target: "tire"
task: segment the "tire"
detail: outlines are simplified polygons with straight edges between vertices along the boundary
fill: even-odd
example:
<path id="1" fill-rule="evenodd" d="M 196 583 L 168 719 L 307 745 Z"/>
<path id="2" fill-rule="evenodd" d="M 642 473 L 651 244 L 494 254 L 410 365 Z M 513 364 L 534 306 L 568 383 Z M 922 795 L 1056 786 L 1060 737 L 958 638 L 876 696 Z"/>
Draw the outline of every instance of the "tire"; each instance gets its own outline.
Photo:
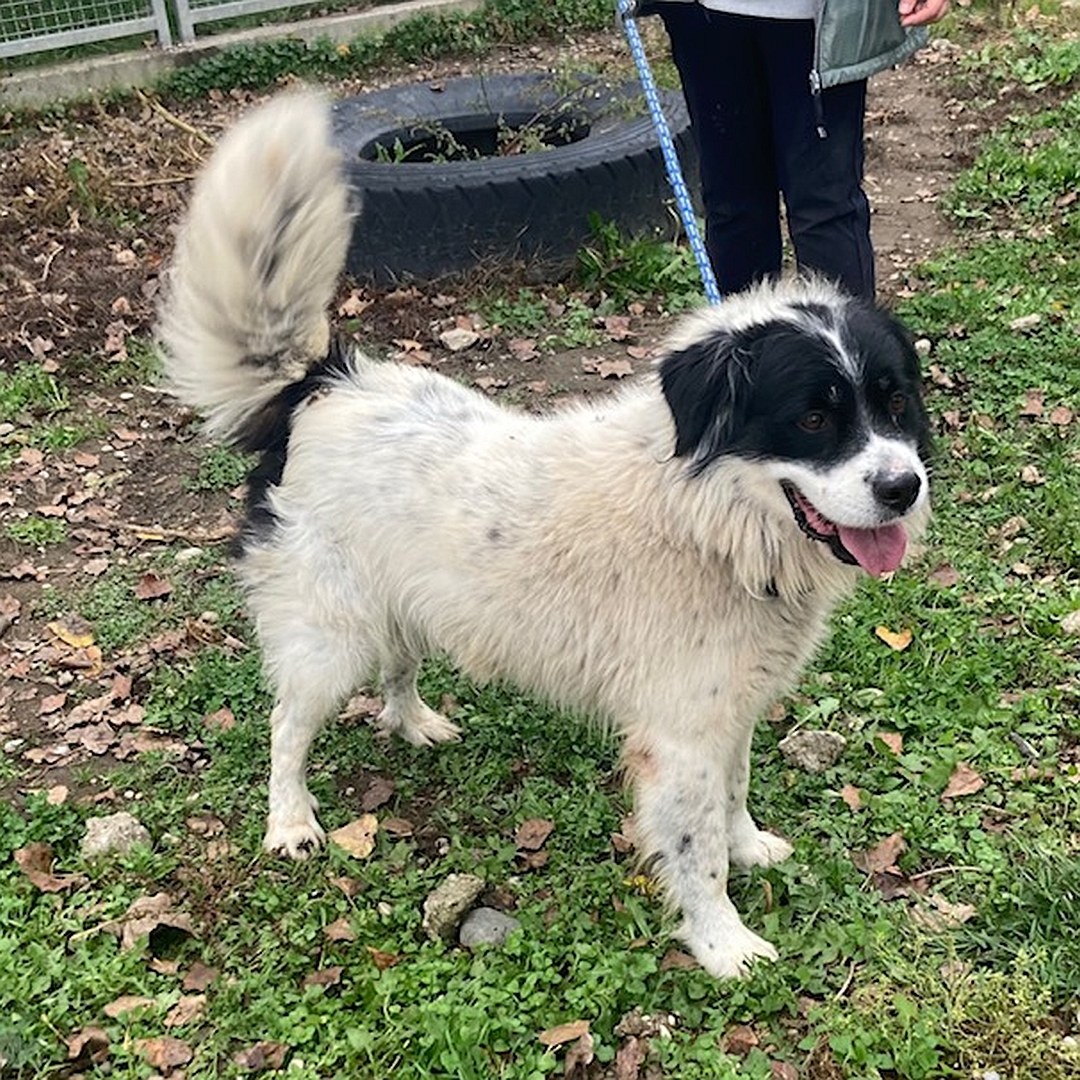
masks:
<path id="1" fill-rule="evenodd" d="M 405 280 L 430 281 L 454 273 L 524 261 L 534 276 L 562 273 L 573 265 L 576 252 L 591 237 L 590 217 L 615 222 L 625 234 L 674 233 L 674 220 L 659 142 L 639 88 L 633 82 L 612 87 L 594 78 L 560 79 L 543 73 L 449 80 L 436 88 L 428 84 L 397 87 L 338 101 L 333 108 L 334 138 L 344 151 L 347 177 L 359 205 L 348 255 L 348 269 L 357 279 L 384 283 Z M 691 190 L 696 187 L 697 164 L 684 103 L 679 92 L 663 91 L 660 99 Z M 549 148 L 511 155 L 500 154 L 491 147 L 496 129 L 531 130 L 539 123 L 548 133 Z M 417 149 L 426 150 L 445 132 L 489 155 L 460 160 L 409 160 Z"/>

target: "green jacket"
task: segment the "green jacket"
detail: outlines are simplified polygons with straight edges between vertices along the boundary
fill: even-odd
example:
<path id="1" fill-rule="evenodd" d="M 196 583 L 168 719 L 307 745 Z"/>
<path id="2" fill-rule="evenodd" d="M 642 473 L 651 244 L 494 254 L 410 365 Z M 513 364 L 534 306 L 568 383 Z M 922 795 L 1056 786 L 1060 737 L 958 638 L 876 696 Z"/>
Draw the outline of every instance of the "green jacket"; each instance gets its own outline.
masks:
<path id="1" fill-rule="evenodd" d="M 925 27 L 905 29 L 900 23 L 896 0 L 818 0 L 815 22 L 815 67 L 810 76 L 812 89 L 817 90 L 863 79 L 898 64 L 907 59 L 928 41 L 928 33 Z"/>
<path id="2" fill-rule="evenodd" d="M 822 89 L 867 78 L 905 60 L 926 43 L 929 35 L 924 27 L 905 30 L 900 23 L 896 0 L 818 0 L 815 15 L 815 67 L 810 73 L 811 88 L 816 95 Z M 631 13 L 636 16 L 659 13 L 660 5 L 673 0 L 637 0 Z M 762 0 L 762 8 L 767 7 L 767 0 Z"/>

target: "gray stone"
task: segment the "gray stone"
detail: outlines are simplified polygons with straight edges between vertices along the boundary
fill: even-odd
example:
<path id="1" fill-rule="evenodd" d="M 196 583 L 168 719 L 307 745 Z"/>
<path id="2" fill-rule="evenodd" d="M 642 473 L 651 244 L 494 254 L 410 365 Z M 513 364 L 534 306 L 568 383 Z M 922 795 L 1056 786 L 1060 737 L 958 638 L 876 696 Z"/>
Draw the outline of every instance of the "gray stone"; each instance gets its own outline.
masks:
<path id="1" fill-rule="evenodd" d="M 486 884 L 484 880 L 474 875 L 462 874 L 451 874 L 424 900 L 422 925 L 429 937 L 435 940 L 452 941 L 462 919 L 483 891 Z"/>
<path id="2" fill-rule="evenodd" d="M 149 831 L 131 814 L 123 811 L 111 815 L 89 819 L 86 824 L 86 833 L 81 844 L 80 853 L 85 858 L 92 858 L 107 855 L 128 854 L 135 845 L 151 846 L 151 837 Z"/>
<path id="3" fill-rule="evenodd" d="M 470 911 L 461 924 L 459 932 L 459 941 L 464 947 L 473 948 L 482 945 L 501 946 L 512 932 L 520 927 L 519 920 L 493 908 L 481 907 Z"/>
<path id="4" fill-rule="evenodd" d="M 779 748 L 784 758 L 788 763 L 811 773 L 820 773 L 837 762 L 846 746 L 846 738 L 835 732 L 820 730 L 802 730 L 792 733 L 779 743 Z"/>

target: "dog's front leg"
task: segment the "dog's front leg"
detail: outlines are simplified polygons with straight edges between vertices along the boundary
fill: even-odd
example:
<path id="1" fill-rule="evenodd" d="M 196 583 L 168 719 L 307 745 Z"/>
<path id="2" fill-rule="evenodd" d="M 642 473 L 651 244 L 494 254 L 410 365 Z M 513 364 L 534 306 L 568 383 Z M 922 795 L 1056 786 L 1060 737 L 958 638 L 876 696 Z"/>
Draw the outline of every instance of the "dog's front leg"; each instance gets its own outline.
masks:
<path id="1" fill-rule="evenodd" d="M 760 829 L 754 821 L 747 808 L 747 799 L 751 760 L 752 727 L 746 727 L 728 763 L 728 813 L 731 862 L 737 867 L 770 866 L 792 855 L 792 845 L 781 837 Z"/>
<path id="2" fill-rule="evenodd" d="M 777 959 L 776 948 L 750 930 L 743 923 L 727 893 L 730 834 L 733 823 L 730 784 L 730 757 L 741 750 L 740 736 L 718 740 L 707 746 L 650 735 L 649 739 L 632 740 L 627 746 L 626 759 L 635 790 L 636 830 L 643 857 L 656 856 L 669 899 L 681 912 L 684 920 L 677 933 L 708 972 L 718 978 L 744 975 L 755 958 Z"/>

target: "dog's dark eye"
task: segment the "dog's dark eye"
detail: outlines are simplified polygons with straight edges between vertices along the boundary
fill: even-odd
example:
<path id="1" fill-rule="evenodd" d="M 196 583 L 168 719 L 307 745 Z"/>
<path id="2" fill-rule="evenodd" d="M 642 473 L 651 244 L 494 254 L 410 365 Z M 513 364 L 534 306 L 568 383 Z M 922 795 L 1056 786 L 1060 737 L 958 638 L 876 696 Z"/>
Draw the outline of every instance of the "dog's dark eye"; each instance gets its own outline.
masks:
<path id="1" fill-rule="evenodd" d="M 801 429 L 809 433 L 815 433 L 820 431 L 826 427 L 828 420 L 827 414 L 819 410 L 815 410 L 804 415 L 798 424 Z"/>
<path id="2" fill-rule="evenodd" d="M 903 393 L 898 391 L 891 394 L 887 403 L 887 408 L 890 415 L 894 417 L 899 417 L 904 413 L 907 403 L 907 396 Z"/>

